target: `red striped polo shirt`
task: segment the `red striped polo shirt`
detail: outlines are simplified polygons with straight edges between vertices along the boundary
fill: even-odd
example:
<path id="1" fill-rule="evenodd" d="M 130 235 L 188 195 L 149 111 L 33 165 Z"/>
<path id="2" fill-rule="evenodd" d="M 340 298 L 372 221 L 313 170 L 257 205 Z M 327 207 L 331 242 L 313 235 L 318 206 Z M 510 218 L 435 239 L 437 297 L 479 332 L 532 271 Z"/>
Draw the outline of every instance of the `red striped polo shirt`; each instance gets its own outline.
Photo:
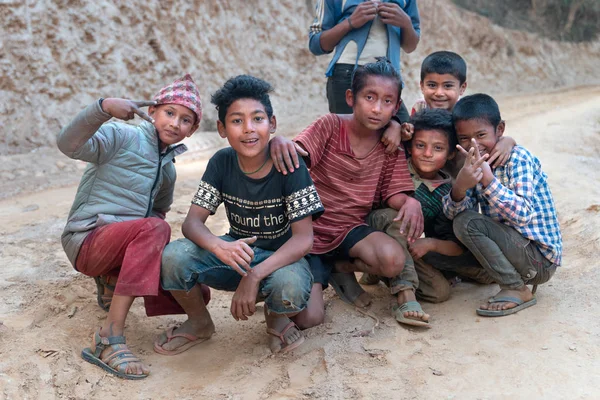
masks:
<path id="1" fill-rule="evenodd" d="M 338 247 L 352 229 L 361 225 L 366 225 L 365 220 L 373 208 L 384 203 L 391 197 L 400 193 L 414 191 L 414 187 L 408 168 L 404 151 L 398 151 L 389 155 L 385 153 L 385 147 L 380 141 L 365 157 L 357 158 L 352 151 L 345 123 L 335 114 L 327 114 L 317 120 L 297 136 L 294 140 L 299 143 L 309 152 L 310 162 L 310 173 L 325 209 L 324 214 L 313 222 L 314 238 L 312 253 L 324 254 Z"/>

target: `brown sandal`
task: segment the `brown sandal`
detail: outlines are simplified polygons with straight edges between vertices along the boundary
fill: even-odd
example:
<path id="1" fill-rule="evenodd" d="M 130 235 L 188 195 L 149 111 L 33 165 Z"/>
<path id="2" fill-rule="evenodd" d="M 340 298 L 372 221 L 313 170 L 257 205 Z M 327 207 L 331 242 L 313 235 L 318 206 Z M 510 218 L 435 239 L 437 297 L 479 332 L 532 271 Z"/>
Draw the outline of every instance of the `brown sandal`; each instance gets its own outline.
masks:
<path id="1" fill-rule="evenodd" d="M 287 332 L 290 328 L 294 327 L 300 332 L 301 332 L 297 325 L 291 320 L 284 328 L 281 332 L 279 332 L 272 328 L 267 328 L 267 332 L 268 334 L 279 338 L 281 342 L 282 346 L 279 352 L 284 353 L 290 352 L 298 347 L 303 344 L 305 340 L 304 335 L 301 334 L 301 337 L 293 343 L 287 344 L 287 343 L 284 337 Z"/>

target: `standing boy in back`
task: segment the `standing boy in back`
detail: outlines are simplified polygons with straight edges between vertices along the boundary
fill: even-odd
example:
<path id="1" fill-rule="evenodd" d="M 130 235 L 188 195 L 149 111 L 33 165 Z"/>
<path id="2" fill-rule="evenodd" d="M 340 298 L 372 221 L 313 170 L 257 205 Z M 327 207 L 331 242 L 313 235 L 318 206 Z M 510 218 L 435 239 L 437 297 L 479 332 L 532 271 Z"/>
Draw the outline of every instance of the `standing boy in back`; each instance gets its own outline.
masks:
<path id="1" fill-rule="evenodd" d="M 553 199 L 547 181 L 547 175 L 542 171 L 540 161 L 522 146 L 515 146 L 506 165 L 494 168 L 486 161 L 506 129 L 497 104 L 489 95 L 477 94 L 460 99 L 453 111 L 453 120 L 457 133 L 460 151 L 467 157 L 450 194 L 444 196 L 444 214 L 453 221 L 454 233 L 475 256 L 483 267 L 500 285 L 500 292 L 478 308 L 477 313 L 484 316 L 502 316 L 512 314 L 537 303 L 534 294 L 538 284 L 546 283 L 553 275 L 561 262 L 562 252 L 562 238 Z M 477 207 L 481 207 L 481 214 L 477 212 Z M 531 291 L 527 284 L 534 285 Z"/>

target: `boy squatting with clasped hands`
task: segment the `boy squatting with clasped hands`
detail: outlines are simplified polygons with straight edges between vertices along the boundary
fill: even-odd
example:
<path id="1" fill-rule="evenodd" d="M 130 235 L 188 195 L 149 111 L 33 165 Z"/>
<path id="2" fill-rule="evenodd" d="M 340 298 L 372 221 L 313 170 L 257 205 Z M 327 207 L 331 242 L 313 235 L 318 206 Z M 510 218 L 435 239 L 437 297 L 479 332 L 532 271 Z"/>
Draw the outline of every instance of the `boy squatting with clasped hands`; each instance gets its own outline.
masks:
<path id="1" fill-rule="evenodd" d="M 423 231 L 423 218 L 419 202 L 409 196 L 414 189 L 403 150 L 386 155 L 385 145 L 380 142 L 383 131 L 398 108 L 401 88 L 401 79 L 396 69 L 384 58 L 377 62 L 358 67 L 353 75 L 352 88 L 346 92 L 346 98 L 353 111 L 350 115 L 328 114 L 318 119 L 292 141 L 281 137 L 274 138 L 271 143 L 271 152 L 278 169 L 286 170 L 284 158 L 296 157 L 296 145 L 306 157 L 310 172 L 325 207 L 325 214 L 314 223 L 315 240 L 309 260 L 315 280 L 308 309 L 297 317 L 299 325 L 304 328 L 322 323 L 324 316 L 323 290 L 330 282 L 344 301 L 363 307 L 370 303 L 370 297 L 358 284 L 353 271 L 363 271 L 390 278 L 396 277 L 405 269 L 406 237 L 402 237 L 403 243 L 367 225 L 366 220 L 374 207 L 390 207 L 395 219 L 402 221 L 401 229 L 407 232 L 408 240 L 416 240 Z M 411 325 L 427 325 L 429 317 L 416 300 L 417 277 L 413 267 L 408 279 L 390 279 L 391 292 L 397 297 L 397 303 L 393 308 L 393 315 L 399 322 Z M 334 272 L 330 274 L 333 264 Z"/>
<path id="2" fill-rule="evenodd" d="M 475 94 L 461 99 L 453 109 L 453 121 L 458 137 L 460 152 L 464 154 L 465 160 L 450 193 L 444 197 L 444 214 L 453 221 L 454 232 L 459 239 L 474 255 L 485 270 L 500 286 L 501 291 L 479 307 L 476 311 L 481 316 L 506 316 L 536 304 L 535 292 L 537 285 L 547 282 L 553 275 L 562 260 L 562 238 L 552 195 L 544 172 L 538 159 L 522 146 L 514 146 L 506 165 L 494 168 L 486 161 L 497 146 L 505 128 L 497 103 L 489 95 Z M 531 291 L 527 284 L 534 286 Z M 482 213 L 476 212 L 479 206 Z"/>
<path id="3" fill-rule="evenodd" d="M 231 147 L 218 151 L 209 162 L 182 228 L 185 237 L 168 245 L 164 251 L 161 278 L 162 289 L 170 291 L 188 315 L 188 320 L 177 328 L 170 328 L 154 343 L 155 352 L 167 355 L 178 354 L 210 338 L 215 328 L 200 291 L 200 282 L 216 289 L 235 292 L 231 304 L 231 313 L 236 320 L 246 320 L 256 311 L 255 302 L 263 301 L 270 350 L 274 353 L 291 351 L 303 343 L 304 336 L 293 321 L 308 305 L 313 280 L 308 263 L 304 257 L 311 249 L 313 242 L 313 220 L 323 212 L 323 207 L 307 168 L 302 161 L 295 174 L 284 175 L 275 169 L 269 155 L 269 138 L 276 130 L 276 122 L 269 96 L 272 89 L 267 82 L 251 76 L 241 75 L 227 81 L 211 98 L 218 111 L 217 125 L 220 136 L 227 139 Z M 217 237 L 204 224 L 211 214 L 224 202 L 230 226 L 229 234 Z"/>
<path id="4" fill-rule="evenodd" d="M 125 320 L 135 297 L 144 296 L 147 315 L 160 315 L 182 313 L 181 307 L 159 290 L 161 258 L 163 249 L 170 239 L 170 227 L 164 220 L 172 202 L 176 175 L 173 158 L 185 150 L 185 146 L 177 143 L 192 135 L 197 128 L 202 116 L 202 107 L 197 86 L 189 74 L 160 90 L 151 101 L 136 102 L 117 98 L 99 99 L 82 111 L 58 134 L 57 145 L 64 154 L 74 159 L 87 161 L 88 165 L 83 175 L 61 239 L 64 250 L 77 271 L 97 279 L 99 304 L 108 311 L 108 316 L 99 330 L 94 333 L 92 346 L 83 350 L 82 358 L 122 378 L 139 379 L 147 377 L 150 371 L 127 347 L 124 335 Z M 113 117 L 125 120 L 132 119 L 136 113 L 144 119 L 140 125 L 134 126 L 118 122 L 105 123 Z M 204 287 L 205 300 L 209 299 L 209 291 Z M 114 293 L 106 294 L 107 287 L 113 287 Z M 149 106 L 148 115 L 139 108 Z"/>

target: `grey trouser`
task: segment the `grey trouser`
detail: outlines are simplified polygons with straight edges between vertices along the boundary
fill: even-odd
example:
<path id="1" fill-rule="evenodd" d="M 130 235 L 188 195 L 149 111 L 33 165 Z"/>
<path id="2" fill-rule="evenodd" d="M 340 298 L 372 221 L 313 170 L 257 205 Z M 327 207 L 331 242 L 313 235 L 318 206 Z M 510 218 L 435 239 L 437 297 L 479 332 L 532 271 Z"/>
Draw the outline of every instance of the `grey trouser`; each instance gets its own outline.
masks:
<path id="1" fill-rule="evenodd" d="M 459 214 L 454 220 L 453 227 L 456 236 L 473 254 L 488 274 L 499 284 L 502 289 L 520 289 L 526 284 L 537 285 L 547 282 L 554 274 L 557 267 L 542 255 L 535 243 L 524 237 L 516 230 L 491 218 L 471 210 Z"/>

